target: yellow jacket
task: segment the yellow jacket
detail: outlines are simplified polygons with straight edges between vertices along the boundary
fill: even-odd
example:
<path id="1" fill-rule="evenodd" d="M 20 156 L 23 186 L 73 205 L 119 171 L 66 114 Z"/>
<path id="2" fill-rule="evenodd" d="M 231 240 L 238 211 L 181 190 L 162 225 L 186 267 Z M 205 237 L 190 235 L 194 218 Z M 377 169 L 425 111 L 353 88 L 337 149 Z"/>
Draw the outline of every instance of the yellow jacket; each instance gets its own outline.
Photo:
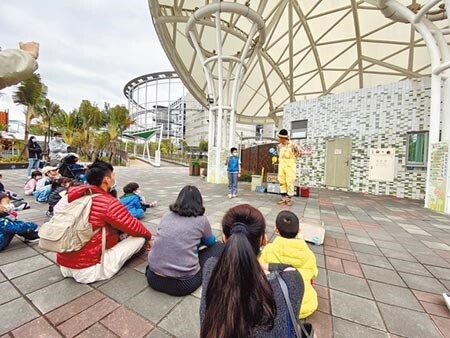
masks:
<path id="1" fill-rule="evenodd" d="M 298 269 L 304 281 L 305 289 L 300 311 L 299 318 L 304 318 L 309 316 L 317 309 L 318 305 L 317 294 L 311 283 L 318 275 L 318 270 L 314 253 L 309 248 L 304 240 L 295 238 L 290 239 L 277 236 L 273 242 L 266 245 L 263 250 L 259 258 L 260 262 L 265 263 L 280 263 L 289 264 Z"/>

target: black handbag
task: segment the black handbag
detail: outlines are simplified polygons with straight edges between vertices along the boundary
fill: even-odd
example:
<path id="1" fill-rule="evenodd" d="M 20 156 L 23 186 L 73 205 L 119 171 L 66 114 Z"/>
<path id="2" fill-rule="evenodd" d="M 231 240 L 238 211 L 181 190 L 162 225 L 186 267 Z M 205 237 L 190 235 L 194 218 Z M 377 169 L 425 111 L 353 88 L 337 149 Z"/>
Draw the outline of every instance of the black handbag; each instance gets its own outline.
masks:
<path id="1" fill-rule="evenodd" d="M 275 275 L 280 286 L 287 306 L 289 313 L 290 318 L 296 334 L 296 338 L 314 338 L 314 330 L 312 324 L 307 322 L 303 323 L 298 323 L 296 315 L 294 313 L 292 305 L 289 296 L 289 292 L 286 283 L 279 273 L 275 271 Z"/>

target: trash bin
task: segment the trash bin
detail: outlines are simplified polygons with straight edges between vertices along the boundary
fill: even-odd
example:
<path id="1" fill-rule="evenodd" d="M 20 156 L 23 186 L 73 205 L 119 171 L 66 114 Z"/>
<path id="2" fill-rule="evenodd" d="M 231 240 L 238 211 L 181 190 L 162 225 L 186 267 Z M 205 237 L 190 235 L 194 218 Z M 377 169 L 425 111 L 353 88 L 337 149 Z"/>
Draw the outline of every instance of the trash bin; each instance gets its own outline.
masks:
<path id="1" fill-rule="evenodd" d="M 310 188 L 308 187 L 301 187 L 300 190 L 300 196 L 303 197 L 308 198 L 310 193 Z"/>

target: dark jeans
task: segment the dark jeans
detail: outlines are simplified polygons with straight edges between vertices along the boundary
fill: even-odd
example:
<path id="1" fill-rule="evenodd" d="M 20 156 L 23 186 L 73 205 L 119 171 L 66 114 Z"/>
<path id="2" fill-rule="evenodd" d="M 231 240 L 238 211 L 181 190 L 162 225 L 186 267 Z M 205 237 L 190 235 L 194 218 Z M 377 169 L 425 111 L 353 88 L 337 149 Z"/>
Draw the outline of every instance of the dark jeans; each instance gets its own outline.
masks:
<path id="1" fill-rule="evenodd" d="M 147 265 L 146 276 L 150 287 L 158 291 L 166 293 L 173 296 L 185 296 L 195 291 L 202 283 L 202 269 L 206 261 L 212 257 L 219 257 L 223 250 L 223 244 L 220 242 L 216 242 L 213 246 L 204 249 L 199 252 L 199 263 L 201 268 L 198 273 L 191 277 L 183 279 L 178 279 L 173 277 L 161 276 L 151 271 Z"/>
<path id="2" fill-rule="evenodd" d="M 228 172 L 228 182 L 229 180 L 228 189 L 230 194 L 234 196 L 236 196 L 238 191 L 238 172 Z"/>
<path id="3" fill-rule="evenodd" d="M 4 242 L 0 244 L 0 251 L 1 251 L 7 247 L 10 243 L 16 234 L 16 233 L 8 233 L 4 234 Z M 23 233 L 17 233 L 17 234 L 27 240 L 34 240 L 38 238 L 39 238 L 37 231 L 31 231 L 33 232 Z"/>

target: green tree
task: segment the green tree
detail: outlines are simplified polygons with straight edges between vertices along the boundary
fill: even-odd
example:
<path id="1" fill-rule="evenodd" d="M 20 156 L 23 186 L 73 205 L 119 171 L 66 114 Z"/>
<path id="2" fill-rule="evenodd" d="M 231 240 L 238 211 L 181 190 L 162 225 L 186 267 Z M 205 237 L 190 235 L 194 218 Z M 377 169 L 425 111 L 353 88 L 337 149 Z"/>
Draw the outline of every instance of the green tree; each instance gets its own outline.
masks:
<path id="1" fill-rule="evenodd" d="M 91 134 L 91 130 L 94 129 L 99 128 L 104 120 L 102 111 L 98 107 L 97 105 L 93 104 L 88 100 L 82 100 L 82 101 L 78 110 L 78 116 L 81 122 L 81 129 L 83 137 L 82 138 L 84 142 L 84 150 L 87 154 L 92 145 L 90 142 Z"/>
<path id="2" fill-rule="evenodd" d="M 53 121 L 57 115 L 61 114 L 62 110 L 59 105 L 47 98 L 43 102 L 37 109 L 38 113 L 42 117 L 42 121 L 39 126 L 46 132 L 42 133 L 45 135 L 44 141 L 45 147 L 45 151 L 48 151 L 48 144 L 50 140 L 51 134 L 51 128 L 53 124 Z"/>
<path id="3" fill-rule="evenodd" d="M 171 139 L 165 139 L 161 140 L 161 152 L 165 154 L 170 154 L 172 155 L 175 151 L 176 148 L 174 144 Z"/>
<path id="4" fill-rule="evenodd" d="M 22 105 L 26 106 L 25 115 L 25 133 L 24 140 L 25 144 L 28 141 L 31 122 L 32 119 L 39 116 L 39 111 L 38 107 L 42 105 L 47 94 L 47 88 L 45 84 L 41 81 L 40 75 L 35 73 L 29 78 L 21 82 L 13 93 L 12 98 L 14 103 L 18 105 Z"/>
<path id="5" fill-rule="evenodd" d="M 199 151 L 203 152 L 207 152 L 208 150 L 208 141 L 201 139 L 203 140 L 200 140 L 198 148 L 199 148 Z"/>
<path id="6" fill-rule="evenodd" d="M 117 147 L 119 139 L 122 135 L 123 131 L 125 130 L 135 122 L 130 118 L 128 109 L 122 105 L 117 105 L 112 108 L 110 108 L 108 104 L 105 104 L 105 110 L 107 114 L 107 119 L 106 130 L 109 135 L 110 139 L 110 161 L 112 164 L 116 164 L 117 151 L 118 147 Z"/>

